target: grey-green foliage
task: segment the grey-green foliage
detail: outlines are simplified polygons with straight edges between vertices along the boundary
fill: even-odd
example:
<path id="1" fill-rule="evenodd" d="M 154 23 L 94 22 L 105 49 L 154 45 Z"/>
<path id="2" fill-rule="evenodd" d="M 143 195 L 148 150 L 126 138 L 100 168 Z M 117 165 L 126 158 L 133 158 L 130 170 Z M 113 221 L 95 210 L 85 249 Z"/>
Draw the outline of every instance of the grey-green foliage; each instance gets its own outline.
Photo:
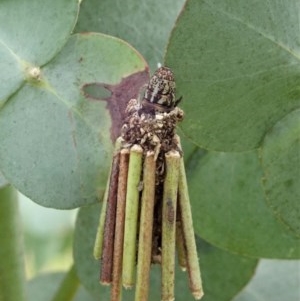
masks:
<path id="1" fill-rule="evenodd" d="M 186 114 L 180 130 L 185 151 L 196 233 L 212 245 L 200 244 L 199 248 L 207 290 L 204 300 L 222 300 L 217 285 L 229 301 L 251 277 L 256 261 L 247 259 L 242 256 L 277 258 L 299 258 L 299 239 L 300 217 L 298 203 L 300 187 L 299 148 L 299 110 L 300 100 L 299 35 L 298 16 L 300 12 L 298 1 L 217 1 L 213 0 L 163 1 L 83 1 L 80 11 L 78 0 L 32 1 L 11 0 L 0 3 L 0 168 L 5 178 L 34 201 L 47 207 L 58 208 L 73 208 L 97 202 L 106 182 L 112 147 L 110 131 L 114 123 L 104 98 L 95 100 L 87 97 L 83 86 L 93 83 L 114 92 L 114 106 L 122 105 L 117 101 L 132 89 L 132 95 L 137 95 L 140 87 L 134 86 L 134 80 L 125 81 L 135 74 L 147 74 L 150 65 L 153 70 L 162 61 L 173 69 L 177 80 L 178 96 L 183 95 L 182 107 Z M 99 286 L 93 273 L 82 273 L 88 254 L 79 250 L 77 237 L 75 244 L 75 259 L 81 281 Z M 75 232 L 91 231 L 91 236 L 94 230 L 81 225 Z M 89 258 L 88 268 L 97 270 L 97 264 Z M 93 219 L 95 212 L 81 209 Z M 100 33 L 85 34 L 80 31 L 99 31 Z M 227 285 L 232 276 L 235 280 L 232 286 Z M 243 277 L 236 279 L 242 269 Z M 90 292 L 95 290 L 87 285 Z"/>

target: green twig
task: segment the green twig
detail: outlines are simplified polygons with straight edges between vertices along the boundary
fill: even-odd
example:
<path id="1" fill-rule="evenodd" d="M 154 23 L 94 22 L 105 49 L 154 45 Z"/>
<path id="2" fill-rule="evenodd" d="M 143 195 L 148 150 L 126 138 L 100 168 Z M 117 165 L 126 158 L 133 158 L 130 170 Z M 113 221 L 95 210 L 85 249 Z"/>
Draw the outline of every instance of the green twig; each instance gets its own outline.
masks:
<path id="1" fill-rule="evenodd" d="M 189 197 L 186 177 L 184 164 L 183 157 L 180 161 L 179 186 L 179 200 L 181 216 L 183 233 L 186 248 L 187 258 L 187 262 L 189 277 L 189 283 L 191 291 L 195 299 L 200 299 L 203 295 L 203 291 L 198 258 L 193 226 L 191 209 Z"/>
<path id="2" fill-rule="evenodd" d="M 176 231 L 176 246 L 178 259 L 179 265 L 182 271 L 186 271 L 187 269 L 186 247 L 184 238 L 182 226 L 180 210 L 179 209 L 177 205 L 177 212 Z"/>
<path id="3" fill-rule="evenodd" d="M 148 152 L 145 159 L 143 173 L 143 187 L 140 221 L 138 254 L 137 273 L 137 279 L 135 299 L 137 301 L 144 300 L 148 300 L 149 284 L 149 279 L 151 263 L 152 241 L 153 220 L 153 216 L 155 195 L 155 180 L 156 164 L 154 158 L 154 152 Z"/>
<path id="4" fill-rule="evenodd" d="M 102 255 L 103 242 L 104 226 L 106 213 L 107 205 L 107 201 L 109 188 L 110 180 L 109 182 L 110 177 L 109 176 L 107 183 L 105 191 L 103 198 L 101 210 L 98 227 L 94 246 L 93 254 L 95 259 L 99 260 L 100 259 Z"/>
<path id="5" fill-rule="evenodd" d="M 56 293 L 52 299 L 52 301 L 72 301 L 74 298 L 77 292 L 80 283 L 76 273 L 74 263 L 66 274 L 58 289 Z"/>
<path id="6" fill-rule="evenodd" d="M 164 184 L 163 199 L 162 224 L 162 296 L 161 301 L 174 301 L 174 291 L 175 269 L 175 241 L 176 219 L 177 198 L 180 155 L 178 151 L 171 151 L 165 154 L 166 172 Z"/>
<path id="7" fill-rule="evenodd" d="M 137 225 L 138 219 L 139 196 L 141 188 L 140 187 L 142 165 L 142 161 L 143 151 L 142 147 L 138 145 L 133 145 L 130 150 L 130 154 L 128 176 L 127 184 L 126 205 L 125 222 L 124 239 L 123 262 L 123 286 L 126 288 L 131 288 L 134 283 L 136 256 Z"/>
<path id="8" fill-rule="evenodd" d="M 17 191 L 11 186 L 7 186 L 4 188 L 0 189 L 0 301 L 23 301 L 27 300 L 26 293 L 25 275 L 24 262 L 22 230 L 21 225 L 18 204 Z"/>

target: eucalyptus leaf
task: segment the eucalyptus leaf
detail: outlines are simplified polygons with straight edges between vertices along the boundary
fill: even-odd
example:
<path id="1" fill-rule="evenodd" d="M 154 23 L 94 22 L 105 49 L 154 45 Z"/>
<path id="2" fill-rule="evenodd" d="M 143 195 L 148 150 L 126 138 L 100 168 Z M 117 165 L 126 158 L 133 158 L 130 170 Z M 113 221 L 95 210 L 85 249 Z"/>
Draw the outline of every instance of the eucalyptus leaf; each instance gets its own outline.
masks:
<path id="1" fill-rule="evenodd" d="M 5 102 L 8 97 L 20 87 L 23 82 L 22 67 L 20 63 L 14 56 L 6 47 L 0 39 L 0 97 L 0 108 Z"/>
<path id="2" fill-rule="evenodd" d="M 205 294 L 202 301 L 228 301 L 243 288 L 253 275 L 257 262 L 257 260 L 231 254 L 214 247 L 197 238 L 197 246 L 199 251 L 201 271 L 204 285 L 204 290 Z M 109 287 L 103 286 L 99 284 L 99 279 L 100 263 L 93 258 L 93 248 L 99 217 L 100 206 L 95 204 L 84 207 L 80 209 L 77 217 L 74 244 L 74 258 L 78 276 L 85 288 L 96 297 L 100 298 L 104 300 L 109 300 Z M 179 300 L 194 300 L 188 288 L 188 275 L 177 268 L 176 272 L 175 289 L 175 298 Z M 151 266 L 150 285 L 150 293 L 149 300 L 159 300 L 161 288 L 160 267 L 156 265 Z M 123 290 L 123 300 L 134 300 L 134 290 Z"/>
<path id="3" fill-rule="evenodd" d="M 157 0 L 129 0 L 121 2 L 116 0 L 106 0 L 100 1 L 94 0 L 82 1 L 78 22 L 75 28 L 75 32 L 85 32 L 90 31 L 101 32 L 121 38 L 127 41 L 137 49 L 147 60 L 152 69 L 155 70 L 158 63 L 162 63 L 164 51 L 167 41 L 176 19 L 184 2 L 183 0 L 167 0 L 163 1 Z"/>
<path id="4" fill-rule="evenodd" d="M 207 0 L 209 1 L 188 0 L 178 19 L 169 41 L 165 62 L 168 66 L 172 67 L 176 76 L 179 94 L 184 96 L 182 106 L 187 116 L 183 122 L 182 129 L 185 134 L 199 146 L 212 150 L 227 151 L 236 151 L 249 150 L 258 147 L 267 131 L 279 120 L 289 112 L 298 107 L 300 103 L 300 73 L 299 54 L 300 48 L 299 20 L 300 6 L 297 0 L 285 1 L 277 0 L 271 1 L 265 0 L 259 1 Z"/>
<path id="5" fill-rule="evenodd" d="M 300 237 L 300 209 L 299 205 L 300 195 L 300 110 L 296 110 L 286 116 L 281 120 L 269 131 L 264 140 L 262 145 L 261 156 L 262 165 L 264 170 L 264 179 L 263 183 L 268 203 L 280 221 L 284 222 L 294 233 Z"/>
<path id="6" fill-rule="evenodd" d="M 227 153 L 209 152 L 205 157 L 200 149 L 199 154 L 195 153 L 186 166 L 193 214 L 195 232 L 212 244 L 238 254 L 252 257 L 279 258 L 300 258 L 300 239 L 296 237 L 281 223 L 276 219 L 266 203 L 264 192 L 262 188 L 261 181 L 263 174 L 259 160 L 257 151 L 252 151 L 241 153 Z"/>
<path id="7" fill-rule="evenodd" d="M 132 96 L 137 95 L 141 82 L 140 78 L 144 80 L 148 73 L 146 63 L 136 51 L 121 40 L 104 35 L 96 34 L 79 34 L 71 37 L 66 45 L 58 55 L 41 69 L 37 79 L 27 81 L 17 93 L 13 94 L 0 111 L 0 165 L 5 177 L 25 195 L 34 201 L 46 207 L 63 208 L 74 208 L 89 203 L 94 203 L 105 186 L 112 148 L 111 137 L 111 129 L 118 120 L 112 121 L 112 112 L 118 112 Z M 83 86 L 88 83 L 100 83 L 103 88 L 110 89 L 119 95 L 124 95 L 112 103 L 109 98 L 99 99 L 93 99 L 83 94 Z M 135 73 L 137 77 L 129 77 Z M 125 86 L 119 83 L 127 82 Z M 119 86 L 119 90 L 113 89 Z"/>
<path id="8" fill-rule="evenodd" d="M 63 47 L 75 25 L 79 8 L 79 4 L 78 0 L 46 0 L 42 1 L 36 0 L 26 1 L 20 0 L 0 1 L 0 45 L 8 49 L 15 57 L 15 59 L 24 63 L 28 63 L 39 66 L 43 65 L 47 62 Z"/>
<path id="9" fill-rule="evenodd" d="M 12 93 L 16 91 L 22 84 L 26 75 L 27 69 L 31 66 L 41 66 L 50 60 L 63 46 L 69 37 L 70 33 L 75 25 L 79 8 L 78 0 L 46 0 L 42 1 L 36 0 L 26 1 L 18 0 L 0 1 L 0 100 L 0 107 Z"/>
<path id="10" fill-rule="evenodd" d="M 179 135 L 180 139 L 181 147 L 182 149 L 185 162 L 187 162 L 192 155 L 196 152 L 199 151 L 199 148 L 188 138 L 183 134 L 180 128 L 177 129 L 177 134 Z M 205 152 L 204 149 L 203 152 Z"/>

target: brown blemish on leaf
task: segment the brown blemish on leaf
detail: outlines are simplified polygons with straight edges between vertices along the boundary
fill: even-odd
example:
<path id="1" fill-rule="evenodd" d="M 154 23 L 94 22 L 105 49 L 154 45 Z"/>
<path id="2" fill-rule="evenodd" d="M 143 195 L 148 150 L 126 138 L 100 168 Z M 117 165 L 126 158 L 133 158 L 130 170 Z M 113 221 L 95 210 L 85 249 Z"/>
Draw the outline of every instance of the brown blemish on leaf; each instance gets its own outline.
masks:
<path id="1" fill-rule="evenodd" d="M 120 137 L 120 131 L 125 119 L 125 110 L 128 103 L 132 98 L 137 98 L 139 94 L 140 90 L 149 80 L 149 72 L 148 68 L 143 71 L 136 73 L 122 79 L 121 83 L 114 85 L 105 85 L 103 86 L 111 92 L 111 96 L 106 99 L 107 103 L 107 107 L 110 113 L 112 121 L 111 134 L 111 138 L 114 142 L 119 135 Z"/>
<path id="2" fill-rule="evenodd" d="M 121 82 L 114 85 L 103 83 L 88 83 L 83 86 L 82 90 L 86 98 L 93 100 L 99 100 L 107 102 L 107 109 L 109 110 L 112 122 L 112 125 L 110 130 L 111 138 L 113 142 L 120 136 L 120 131 L 125 119 L 125 110 L 128 103 L 132 98 L 137 98 L 139 94 L 141 89 L 149 80 L 149 69 L 146 67 L 143 71 L 132 74 L 126 77 L 122 78 Z M 85 88 L 90 85 L 96 85 L 107 90 L 111 93 L 109 97 L 99 98 L 92 97 L 85 92 Z"/>

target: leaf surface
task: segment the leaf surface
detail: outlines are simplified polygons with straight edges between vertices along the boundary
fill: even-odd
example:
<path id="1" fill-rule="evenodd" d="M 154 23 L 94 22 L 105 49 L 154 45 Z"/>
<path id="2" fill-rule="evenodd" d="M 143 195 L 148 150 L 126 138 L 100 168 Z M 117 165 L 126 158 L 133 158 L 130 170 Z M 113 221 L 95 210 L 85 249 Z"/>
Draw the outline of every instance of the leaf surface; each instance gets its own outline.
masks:
<path id="1" fill-rule="evenodd" d="M 66 42 L 76 22 L 79 7 L 78 0 L 48 0 L 44 1 L 34 0 L 27 2 L 20 0 L 0 1 L 0 80 L 0 107 L 12 93 L 16 91 L 21 86 L 26 75 L 27 69 L 31 66 L 41 66 L 50 60 L 63 46 Z"/>
<path id="2" fill-rule="evenodd" d="M 231 0 L 220 1 L 216 0 L 188 0 L 182 12 L 172 33 L 167 49 L 165 63 L 173 69 L 176 76 L 179 94 L 184 96 L 182 106 L 187 114 L 182 126 L 183 133 L 199 146 L 210 150 L 227 151 L 236 151 L 249 150 L 258 147 L 269 128 L 289 112 L 300 106 L 300 99 L 300 51 L 299 16 L 300 6 L 297 0 L 287 1 L 273 0 L 238 2 Z"/>
<path id="3" fill-rule="evenodd" d="M 125 108 L 126 104 L 132 97 L 136 97 L 140 88 L 148 78 L 146 63 L 136 51 L 126 43 L 118 39 L 99 34 L 79 34 L 71 37 L 60 53 L 40 70 L 39 76 L 25 82 L 21 89 L 10 97 L 0 111 L 0 161 L 1 169 L 7 179 L 23 193 L 34 201 L 46 207 L 63 208 L 74 208 L 89 203 L 95 202 L 105 186 L 112 148 L 112 127 L 118 134 L 121 115 L 112 114 Z M 124 96 L 116 98 L 106 96 L 95 99 L 85 93 L 83 87 L 88 83 L 95 83 L 100 90 Z M 119 85 L 125 81 L 126 85 Z"/>
<path id="4" fill-rule="evenodd" d="M 277 217 L 284 223 L 300 238 L 300 208 L 299 204 L 300 196 L 300 110 L 296 110 L 286 116 L 281 120 L 269 131 L 264 140 L 262 145 L 261 156 L 262 166 L 264 170 L 264 180 L 263 182 L 268 204 L 272 209 Z"/>
<path id="5" fill-rule="evenodd" d="M 261 182 L 263 174 L 257 151 L 252 151 L 240 153 L 227 153 L 209 152 L 205 157 L 200 149 L 199 154 L 195 153 L 186 166 L 193 214 L 194 225 L 196 233 L 212 244 L 238 254 L 246 256 L 272 258 L 300 258 L 300 240 L 276 219 L 272 211 L 268 208 Z"/>

